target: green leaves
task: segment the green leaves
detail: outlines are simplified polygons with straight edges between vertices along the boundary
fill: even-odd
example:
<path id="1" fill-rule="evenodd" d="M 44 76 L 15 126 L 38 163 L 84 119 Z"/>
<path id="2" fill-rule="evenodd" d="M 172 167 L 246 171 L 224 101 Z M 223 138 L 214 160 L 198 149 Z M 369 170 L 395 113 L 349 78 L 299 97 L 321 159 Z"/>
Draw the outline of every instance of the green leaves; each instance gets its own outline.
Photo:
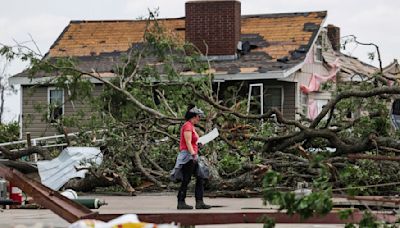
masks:
<path id="1" fill-rule="evenodd" d="M 340 209 L 339 214 L 340 219 L 344 220 L 348 219 L 353 212 L 353 210 L 351 209 L 343 209 L 345 210 L 341 210 Z"/>
<path id="2" fill-rule="evenodd" d="M 330 212 L 333 206 L 331 199 L 332 193 L 330 186 L 326 183 L 328 178 L 322 177 L 315 181 L 314 186 L 313 192 L 308 195 L 300 197 L 292 192 L 282 192 L 277 189 L 278 185 L 282 178 L 280 174 L 273 171 L 266 172 L 263 182 L 263 194 L 264 204 L 269 203 L 280 206 L 280 210 L 285 210 L 288 215 L 298 214 L 304 219 L 308 218 L 315 215 L 324 215 Z M 320 175 L 324 176 L 324 174 Z"/>
<path id="3" fill-rule="evenodd" d="M 13 51 L 12 47 L 8 46 L 1 46 L 0 51 L 0 56 L 4 56 L 8 61 L 13 60 L 17 55 L 17 53 Z"/>
<path id="4" fill-rule="evenodd" d="M 368 211 L 366 211 L 363 216 L 362 220 L 360 221 L 359 226 L 361 228 L 377 228 L 382 227 L 382 224 L 379 223 L 372 214 Z"/>
<path id="5" fill-rule="evenodd" d="M 393 186 L 371 187 L 363 187 L 363 186 L 394 182 L 400 181 L 399 176 L 400 175 L 399 166 L 398 162 L 384 161 L 361 160 L 357 160 L 354 164 L 347 164 L 339 173 L 339 177 L 342 184 L 344 188 L 347 188 L 346 193 L 350 195 L 371 195 L 382 194 L 382 192 L 390 192 L 397 191 L 397 189 L 393 189 Z"/>
<path id="6" fill-rule="evenodd" d="M 219 161 L 218 166 L 220 170 L 224 173 L 231 173 L 241 169 L 242 164 L 243 160 L 239 154 L 233 155 L 228 153 L 224 155 L 223 155 L 221 160 Z"/>
<path id="7" fill-rule="evenodd" d="M 313 185 L 313 192 L 302 197 L 297 196 L 292 192 L 287 192 L 279 191 L 278 187 L 282 179 L 281 175 L 274 171 L 267 172 L 263 181 L 263 195 L 264 203 L 269 203 L 280 206 L 279 210 L 285 210 L 287 214 L 291 215 L 295 214 L 299 214 L 302 219 L 306 219 L 313 216 L 322 215 L 322 216 L 327 214 L 333 209 L 331 184 L 329 182 L 329 174 L 326 168 L 322 167 L 319 178 L 315 179 Z M 397 227 L 397 223 L 389 225 L 379 221 L 369 211 L 365 211 L 362 219 L 357 227 L 369 228 L 372 227 Z M 369 175 L 368 172 L 363 174 L 357 166 L 350 166 L 345 171 L 341 172 L 341 178 L 349 178 L 354 175 Z M 340 219 L 344 220 L 349 219 L 353 212 L 353 209 L 348 209 L 339 211 Z M 350 223 L 344 226 L 350 228 L 356 227 L 354 224 Z M 267 222 L 266 227 L 272 227 Z M 373 169 L 370 166 L 369 169 Z"/>
<path id="8" fill-rule="evenodd" d="M 14 141 L 18 140 L 19 136 L 19 124 L 16 122 L 11 122 L 13 123 L 5 124 L 0 124 L 0 143 Z"/>

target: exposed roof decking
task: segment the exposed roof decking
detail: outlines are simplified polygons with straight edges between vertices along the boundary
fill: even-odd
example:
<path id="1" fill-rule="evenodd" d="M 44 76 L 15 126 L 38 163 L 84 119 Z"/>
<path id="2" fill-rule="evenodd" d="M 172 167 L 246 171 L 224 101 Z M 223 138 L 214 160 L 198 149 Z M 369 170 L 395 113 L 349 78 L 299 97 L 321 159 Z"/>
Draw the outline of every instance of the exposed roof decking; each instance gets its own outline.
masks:
<path id="1" fill-rule="evenodd" d="M 143 41 L 143 35 L 146 25 L 146 21 L 142 20 L 133 21 L 72 21 L 49 50 L 48 57 L 81 56 L 94 56 L 112 52 L 124 52 L 128 50 L 133 43 L 138 43 Z M 303 45 L 308 45 L 323 22 L 326 16 L 326 11 L 319 12 L 257 15 L 242 16 L 241 34 L 259 34 L 268 44 L 268 46 L 253 50 L 267 53 L 273 60 L 291 55 L 289 54 Z M 159 23 L 169 31 L 177 35 L 180 39 L 184 40 L 185 32 L 185 18 L 177 18 L 175 19 L 158 19 Z M 306 29 L 307 25 L 311 25 L 311 29 Z M 316 26 L 312 27 L 313 23 Z"/>
<path id="2" fill-rule="evenodd" d="M 55 57 L 78 56 L 91 56 L 118 51 L 119 52 L 127 51 L 133 43 L 138 43 L 143 41 L 143 36 L 147 21 L 72 21 L 49 50 L 48 57 Z M 180 19 L 169 20 L 160 20 L 160 23 L 167 28 L 172 29 L 184 27 L 184 20 Z M 180 36 L 184 35 L 182 31 L 176 31 L 176 35 Z"/>

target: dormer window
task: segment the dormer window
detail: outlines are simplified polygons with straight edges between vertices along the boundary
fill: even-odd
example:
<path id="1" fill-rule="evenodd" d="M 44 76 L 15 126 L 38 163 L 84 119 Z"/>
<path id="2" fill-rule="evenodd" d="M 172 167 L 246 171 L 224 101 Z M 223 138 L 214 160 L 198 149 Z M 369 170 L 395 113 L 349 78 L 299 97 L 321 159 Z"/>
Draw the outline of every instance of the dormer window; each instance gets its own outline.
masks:
<path id="1" fill-rule="evenodd" d="M 315 57 L 315 62 L 321 62 L 323 61 L 322 50 L 322 40 L 321 36 L 319 36 L 315 44 L 315 49 L 314 47 L 315 52 L 314 59 Z"/>

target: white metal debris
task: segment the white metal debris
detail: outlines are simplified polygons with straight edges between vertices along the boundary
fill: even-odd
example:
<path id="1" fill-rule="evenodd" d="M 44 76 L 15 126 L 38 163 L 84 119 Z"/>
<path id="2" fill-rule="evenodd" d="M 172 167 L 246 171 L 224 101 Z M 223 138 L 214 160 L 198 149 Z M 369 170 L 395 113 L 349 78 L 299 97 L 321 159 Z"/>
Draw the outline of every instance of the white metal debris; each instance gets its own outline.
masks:
<path id="1" fill-rule="evenodd" d="M 54 190 L 58 190 L 69 180 L 76 177 L 84 178 L 85 174 L 88 171 L 85 169 L 77 171 L 77 168 L 89 167 L 93 164 L 101 165 L 102 159 L 102 155 L 99 148 L 93 147 L 69 147 L 64 149 L 58 157 L 52 160 L 48 161 L 38 161 L 37 164 L 38 169 L 42 184 Z"/>

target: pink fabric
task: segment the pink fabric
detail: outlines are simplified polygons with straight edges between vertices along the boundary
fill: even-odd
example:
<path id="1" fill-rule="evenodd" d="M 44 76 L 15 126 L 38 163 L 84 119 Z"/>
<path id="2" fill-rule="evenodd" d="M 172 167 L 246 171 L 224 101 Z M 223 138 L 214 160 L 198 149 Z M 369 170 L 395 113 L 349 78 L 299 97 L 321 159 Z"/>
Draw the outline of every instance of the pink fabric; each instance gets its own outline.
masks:
<path id="1" fill-rule="evenodd" d="M 317 102 L 313 99 L 309 99 L 308 106 L 308 118 L 312 120 L 314 120 L 317 116 L 319 113 L 318 114 L 318 109 Z"/>
<path id="2" fill-rule="evenodd" d="M 339 71 L 339 66 L 338 62 L 339 60 L 338 58 L 332 63 L 328 63 L 328 64 L 331 68 L 328 74 L 329 75 L 324 76 L 314 73 L 312 75 L 308 86 L 304 85 L 301 85 L 300 88 L 301 92 L 308 94 L 311 92 L 319 91 L 321 83 L 323 83 L 329 80 L 335 81 L 337 72 Z M 308 118 L 312 120 L 316 118 L 319 113 L 318 112 L 318 108 L 317 103 L 314 99 L 309 99 L 308 106 Z M 305 61 L 312 61 L 313 63 L 313 60 L 306 60 L 309 58 L 313 57 L 313 55 L 309 55 L 312 57 L 307 56 Z"/>
<path id="3" fill-rule="evenodd" d="M 392 80 L 387 80 L 388 86 L 390 87 L 394 85 L 394 81 Z"/>
<path id="4" fill-rule="evenodd" d="M 301 87 L 300 88 L 303 93 L 307 94 L 314 91 L 318 91 L 320 86 L 320 81 L 317 79 L 316 74 L 313 73 L 310 80 L 309 85 L 310 86 L 301 85 Z"/>
<path id="5" fill-rule="evenodd" d="M 339 69 L 339 65 L 338 63 L 339 59 L 337 58 L 332 64 L 328 63 L 328 64 L 331 68 L 328 75 L 324 76 L 314 73 L 312 75 L 308 86 L 304 85 L 301 85 L 300 88 L 301 91 L 306 94 L 311 93 L 309 92 L 319 91 L 321 83 L 325 82 L 329 80 L 335 80 L 336 75 Z"/>

